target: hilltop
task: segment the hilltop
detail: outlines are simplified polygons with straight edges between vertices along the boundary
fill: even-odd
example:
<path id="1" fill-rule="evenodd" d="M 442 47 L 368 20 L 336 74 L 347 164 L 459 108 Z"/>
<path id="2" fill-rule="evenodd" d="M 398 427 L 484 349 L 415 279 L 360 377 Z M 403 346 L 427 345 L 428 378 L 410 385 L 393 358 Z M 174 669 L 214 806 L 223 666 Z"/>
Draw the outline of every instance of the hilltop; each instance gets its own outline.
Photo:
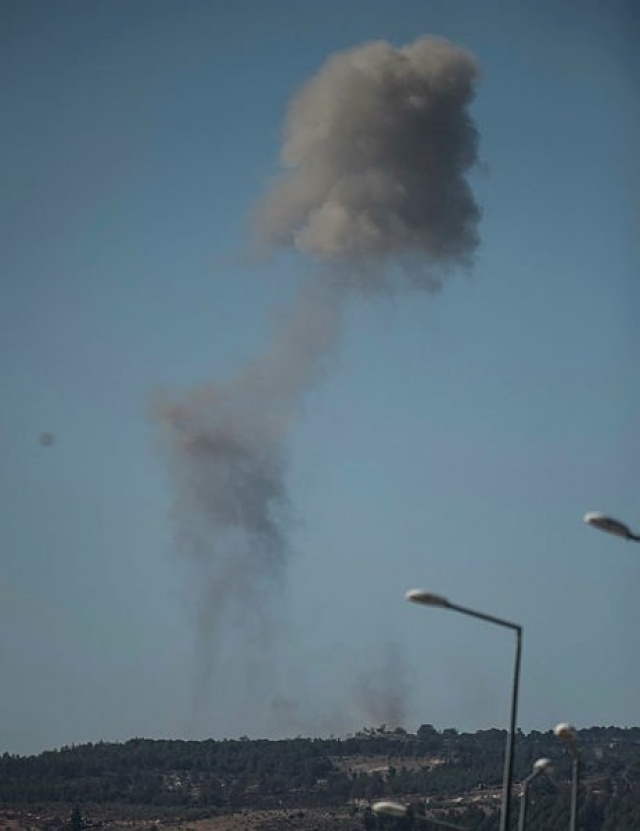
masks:
<path id="1" fill-rule="evenodd" d="M 73 806 L 78 806 L 84 827 L 121 831 L 161 826 L 170 831 L 276 831 L 281 828 L 354 831 L 376 827 L 370 805 L 377 799 L 390 798 L 415 805 L 418 812 L 459 822 L 474 831 L 490 831 L 498 826 L 506 731 L 496 729 L 465 733 L 422 725 L 414 735 L 401 729 L 371 728 L 348 738 L 298 738 L 275 740 L 232 739 L 195 741 L 133 739 L 124 743 L 92 743 L 67 747 L 33 756 L 3 755 L 0 759 L 0 827 L 5 831 L 77 831 L 70 819 Z M 582 765 L 581 823 L 584 831 L 632 831 L 640 829 L 640 728 L 595 727 L 577 732 Z M 567 827 L 571 765 L 569 754 L 552 732 L 518 733 L 514 782 L 528 775 L 536 758 L 547 757 L 553 761 L 553 775 L 538 778 L 532 791 L 528 828 L 532 831 L 558 831 Z M 389 828 L 398 827 L 398 820 L 383 821 Z M 419 820 L 403 820 L 407 828 Z"/>

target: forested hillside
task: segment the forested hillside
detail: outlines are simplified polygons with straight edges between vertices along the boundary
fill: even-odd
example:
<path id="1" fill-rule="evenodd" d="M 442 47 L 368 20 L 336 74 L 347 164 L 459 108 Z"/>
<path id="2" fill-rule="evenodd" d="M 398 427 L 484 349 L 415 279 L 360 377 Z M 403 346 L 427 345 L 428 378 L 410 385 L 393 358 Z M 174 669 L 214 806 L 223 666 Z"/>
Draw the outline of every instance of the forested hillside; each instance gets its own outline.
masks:
<path id="1" fill-rule="evenodd" d="M 462 734 L 452 729 L 441 731 L 425 724 L 413 735 L 399 729 L 389 732 L 382 726 L 345 739 L 224 740 L 180 741 L 133 739 L 125 743 L 100 743 L 67 747 L 28 758 L 5 753 L 0 759 L 0 801 L 4 808 L 51 805 L 78 806 L 87 814 L 97 806 L 129 806 L 133 815 L 147 805 L 146 816 L 182 815 L 192 819 L 244 811 L 277 809 L 348 808 L 351 828 L 399 828 L 421 824 L 421 814 L 451 819 L 474 831 L 493 831 L 498 825 L 506 732 L 495 729 Z M 596 727 L 579 731 L 577 744 L 582 762 L 580 817 L 582 831 L 638 831 L 640 827 L 640 728 L 627 729 Z M 564 745 L 551 733 L 531 732 L 517 737 L 514 800 L 514 813 L 517 818 L 519 782 L 530 773 L 536 758 L 551 758 L 554 770 L 532 782 L 527 828 L 533 831 L 559 831 L 568 827 L 571 760 Z M 411 815 L 402 821 L 374 817 L 370 804 L 384 797 L 413 805 Z"/>

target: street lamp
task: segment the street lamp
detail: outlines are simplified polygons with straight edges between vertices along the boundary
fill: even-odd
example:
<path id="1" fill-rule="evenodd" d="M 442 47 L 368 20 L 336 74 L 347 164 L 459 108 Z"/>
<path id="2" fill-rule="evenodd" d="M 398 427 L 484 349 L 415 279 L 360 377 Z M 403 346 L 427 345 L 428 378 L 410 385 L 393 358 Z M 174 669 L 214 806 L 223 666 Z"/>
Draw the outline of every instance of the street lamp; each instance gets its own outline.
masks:
<path id="1" fill-rule="evenodd" d="M 528 792 L 529 786 L 533 780 L 542 774 L 549 771 L 551 767 L 551 761 L 547 758 L 540 758 L 534 763 L 532 772 L 523 780 L 522 784 L 520 802 L 520 809 L 518 827 L 518 831 L 524 831 L 526 822 L 526 818 L 528 803 Z"/>
<path id="2" fill-rule="evenodd" d="M 510 629 L 516 633 L 516 647 L 510 711 L 510 724 L 507 740 L 505 755 L 502 804 L 500 824 L 500 831 L 510 831 L 511 797 L 517 711 L 522 639 L 522 627 L 517 624 L 455 604 L 443 597 L 420 589 L 412 589 L 406 593 L 406 600 L 424 605 L 449 609 L 488 622 Z"/>
<path id="3" fill-rule="evenodd" d="M 405 804 L 388 800 L 375 802 L 372 807 L 374 812 L 378 815 L 384 815 L 399 818 L 405 817 L 409 812 L 409 806 Z M 416 814 L 415 816 L 424 822 L 459 831 L 466 831 L 462 826 L 442 820 Z"/>
<path id="4" fill-rule="evenodd" d="M 588 512 L 583 516 L 583 521 L 588 524 L 603 531 L 634 541 L 640 541 L 640 535 L 633 532 L 625 523 L 599 512 Z"/>
<path id="5" fill-rule="evenodd" d="M 572 758 L 572 783 L 570 823 L 569 827 L 570 831 L 576 831 L 577 827 L 577 812 L 578 796 L 580 773 L 580 759 L 577 747 L 577 735 L 573 726 L 568 723 L 558 723 L 554 729 L 554 735 L 566 743 Z"/>

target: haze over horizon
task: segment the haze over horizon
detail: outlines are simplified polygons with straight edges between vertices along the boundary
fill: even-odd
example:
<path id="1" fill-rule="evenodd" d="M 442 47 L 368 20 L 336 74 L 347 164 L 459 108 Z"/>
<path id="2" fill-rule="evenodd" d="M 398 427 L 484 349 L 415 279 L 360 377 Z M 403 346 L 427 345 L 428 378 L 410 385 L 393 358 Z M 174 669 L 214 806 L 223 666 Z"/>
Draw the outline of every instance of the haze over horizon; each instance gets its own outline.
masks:
<path id="1" fill-rule="evenodd" d="M 640 528 L 638 266 L 638 12 L 624 0 L 604 6 L 592 0 L 560 10 L 550 1 L 505 9 L 494 2 L 326 2 L 322 8 L 279 0 L 271 8 L 246 0 L 222 11 L 204 0 L 87 3 L 7 2 L 1 11 L 3 227 L 0 356 L 5 393 L 0 424 L 0 536 L 3 559 L 0 723 L 4 751 L 26 753 L 68 744 L 140 736 L 182 738 L 343 734 L 384 722 L 413 731 L 422 723 L 468 730 L 506 726 L 513 650 L 510 634 L 442 610 L 417 608 L 403 601 L 406 589 L 421 586 L 525 627 L 519 724 L 526 732 L 558 723 L 636 725 L 640 670 L 634 655 L 640 551 L 581 523 L 585 510 L 603 510 Z M 268 250 L 253 248 L 256 223 Z"/>

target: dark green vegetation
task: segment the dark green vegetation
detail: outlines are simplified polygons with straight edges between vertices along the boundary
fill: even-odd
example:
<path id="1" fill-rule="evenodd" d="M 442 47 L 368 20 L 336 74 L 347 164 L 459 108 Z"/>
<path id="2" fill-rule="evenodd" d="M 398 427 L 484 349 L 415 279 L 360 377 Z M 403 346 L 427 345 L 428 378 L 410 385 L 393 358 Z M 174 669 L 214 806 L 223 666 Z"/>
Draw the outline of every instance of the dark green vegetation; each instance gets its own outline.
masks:
<path id="1" fill-rule="evenodd" d="M 177 811 L 192 820 L 243 811 L 279 809 L 295 812 L 287 827 L 296 828 L 295 817 L 315 808 L 350 808 L 350 829 L 376 828 L 376 818 L 368 806 L 377 799 L 390 798 L 414 805 L 413 815 L 403 820 L 381 819 L 380 830 L 425 826 L 419 814 L 447 818 L 476 831 L 495 831 L 498 822 L 506 731 L 488 730 L 470 734 L 423 725 L 415 735 L 378 728 L 344 739 L 162 741 L 134 739 L 123 744 L 105 743 L 79 745 L 26 758 L 5 753 L 0 759 L 0 802 L 5 810 L 17 806 L 64 804 L 83 806 L 83 813 L 97 806 L 127 806 L 131 816 L 166 817 Z M 597 728 L 579 731 L 578 740 L 582 761 L 580 831 L 638 831 L 640 827 L 640 729 Z M 552 732 L 519 734 L 516 745 L 516 784 L 530 773 L 535 759 L 548 756 L 554 763 L 553 775 L 539 777 L 531 786 L 527 828 L 531 831 L 560 831 L 568 828 L 571 767 L 570 755 Z M 514 793 L 514 828 L 518 810 L 518 788 Z"/>

